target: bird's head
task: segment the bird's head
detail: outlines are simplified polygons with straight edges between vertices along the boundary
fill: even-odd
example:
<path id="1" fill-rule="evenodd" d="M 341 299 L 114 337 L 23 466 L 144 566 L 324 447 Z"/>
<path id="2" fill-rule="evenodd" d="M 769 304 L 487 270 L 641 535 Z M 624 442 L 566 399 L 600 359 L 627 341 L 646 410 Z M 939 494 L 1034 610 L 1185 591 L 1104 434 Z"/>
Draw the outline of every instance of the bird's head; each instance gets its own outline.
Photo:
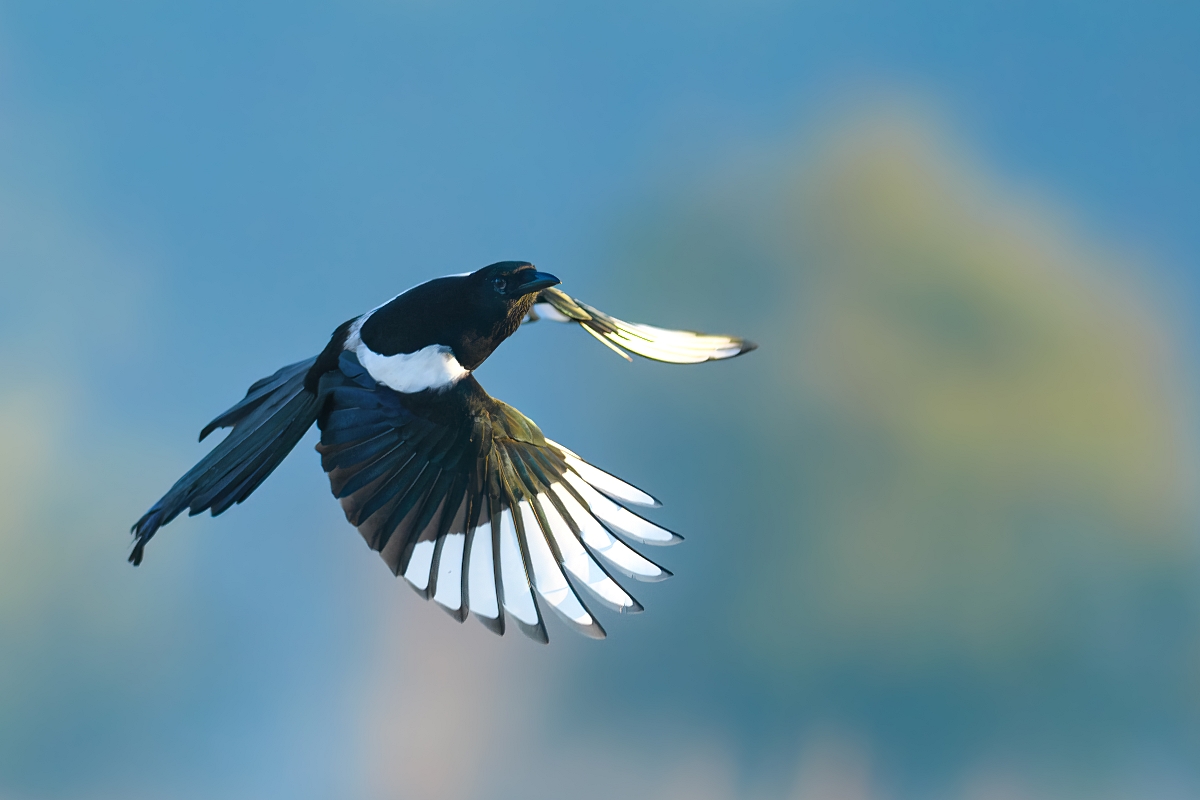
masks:
<path id="1" fill-rule="evenodd" d="M 538 292 L 560 282 L 555 276 L 539 272 L 528 262 L 508 261 L 490 265 L 470 274 L 434 279 L 411 289 L 369 314 L 358 330 L 360 339 L 372 352 L 385 356 L 413 353 L 430 345 L 449 346 L 461 367 L 474 370 L 509 336 L 517 329 L 532 307 Z"/>
<path id="2" fill-rule="evenodd" d="M 557 277 L 537 270 L 531 263 L 520 261 L 505 261 L 492 264 L 468 275 L 475 307 L 487 318 L 502 320 L 501 327 L 505 329 L 505 336 L 512 333 L 528 313 L 538 293 L 542 290 L 560 283 Z"/>

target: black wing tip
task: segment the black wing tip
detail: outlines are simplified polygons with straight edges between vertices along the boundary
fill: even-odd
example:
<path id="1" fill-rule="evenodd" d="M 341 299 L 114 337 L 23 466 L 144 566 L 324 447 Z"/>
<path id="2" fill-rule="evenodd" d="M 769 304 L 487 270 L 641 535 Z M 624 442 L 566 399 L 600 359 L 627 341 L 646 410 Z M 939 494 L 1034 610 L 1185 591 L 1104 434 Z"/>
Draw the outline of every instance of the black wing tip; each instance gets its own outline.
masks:
<path id="1" fill-rule="evenodd" d="M 544 622 L 539 617 L 539 621 L 533 625 L 526 623 L 515 617 L 513 619 L 517 626 L 525 636 L 534 641 L 544 645 L 549 643 L 549 639 Z"/>
<path id="2" fill-rule="evenodd" d="M 642 583 L 655 583 L 663 581 L 673 576 L 672 572 L 656 564 L 661 572 L 657 575 L 648 575 L 634 574 L 630 575 L 631 578 Z"/>
<path id="3" fill-rule="evenodd" d="M 501 613 L 495 618 L 485 616 L 477 612 L 473 612 L 473 616 L 487 629 L 493 633 L 500 636 L 504 635 L 505 630 L 503 614 Z"/>
<path id="4" fill-rule="evenodd" d="M 651 539 L 646 539 L 627 534 L 628 539 L 640 545 L 644 545 L 654 547 L 670 547 L 681 543 L 685 540 L 683 536 L 663 526 L 646 519 L 632 509 L 626 508 L 626 510 L 670 535 L 670 538 L 665 540 Z"/>
<path id="5" fill-rule="evenodd" d="M 648 503 L 632 500 L 591 484 L 588 485 L 609 499 L 630 511 L 629 505 L 641 508 L 655 509 L 663 507 L 663 503 L 652 495 L 627 481 L 607 473 L 612 477 L 619 481 L 628 485 L 650 498 L 652 502 Z"/>
<path id="6" fill-rule="evenodd" d="M 582 626 L 572 623 L 571 627 L 580 633 L 585 637 L 597 641 L 601 641 L 607 638 L 607 634 L 604 628 L 600 624 L 592 614 L 592 623 L 586 626 Z"/>
<path id="7" fill-rule="evenodd" d="M 466 609 L 461 605 L 457 608 L 450 608 L 435 601 L 434 605 L 441 609 L 461 624 L 466 620 L 468 613 Z"/>
<path id="8" fill-rule="evenodd" d="M 657 509 L 663 507 L 663 502 L 653 495 L 637 486 L 621 478 L 616 479 L 631 486 L 636 489 L 650 499 L 651 503 L 646 503 L 624 500 L 612 495 L 607 495 L 612 499 L 622 505 L 633 505 L 645 508 Z M 602 493 L 607 494 L 604 490 L 600 490 Z"/>
<path id="9" fill-rule="evenodd" d="M 432 595 L 427 587 L 423 589 L 418 587 L 406 579 L 402 581 L 411 588 L 418 596 L 427 601 L 431 599 Z M 397 577 L 401 577 L 403 576 L 397 572 Z"/>

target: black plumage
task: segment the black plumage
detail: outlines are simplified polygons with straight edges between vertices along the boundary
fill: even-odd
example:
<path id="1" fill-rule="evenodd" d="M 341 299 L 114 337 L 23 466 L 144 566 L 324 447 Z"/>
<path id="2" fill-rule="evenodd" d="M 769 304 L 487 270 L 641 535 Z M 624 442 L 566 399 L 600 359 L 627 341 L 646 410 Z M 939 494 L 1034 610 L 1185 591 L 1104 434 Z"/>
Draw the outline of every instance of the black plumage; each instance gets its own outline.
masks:
<path id="1" fill-rule="evenodd" d="M 150 537 L 181 512 L 219 514 L 250 495 L 316 421 L 322 436 L 317 447 L 333 492 L 349 521 L 396 574 L 462 621 L 472 610 L 490 629 L 503 633 L 506 615 L 531 637 L 546 642 L 543 607 L 550 606 L 582 634 L 603 638 L 604 631 L 584 602 L 583 589 L 607 607 L 631 613 L 642 608 L 612 577 L 612 570 L 637 579 L 660 579 L 670 574 L 625 543 L 668 544 L 680 538 L 628 510 L 630 505 L 658 505 L 651 496 L 590 465 L 565 448 L 545 438 L 539 428 L 517 410 L 489 396 L 470 373 L 525 321 L 547 316 L 578 323 L 607 344 L 657 359 L 684 363 L 730 357 L 754 348 L 745 341 L 622 323 L 551 288 L 558 280 L 523 262 L 500 262 L 471 274 L 432 280 L 341 326 L 319 356 L 292 364 L 251 386 L 243 400 L 205 426 L 200 439 L 222 426 L 233 430 L 132 527 L 137 538 L 129 561 L 139 565 Z"/>

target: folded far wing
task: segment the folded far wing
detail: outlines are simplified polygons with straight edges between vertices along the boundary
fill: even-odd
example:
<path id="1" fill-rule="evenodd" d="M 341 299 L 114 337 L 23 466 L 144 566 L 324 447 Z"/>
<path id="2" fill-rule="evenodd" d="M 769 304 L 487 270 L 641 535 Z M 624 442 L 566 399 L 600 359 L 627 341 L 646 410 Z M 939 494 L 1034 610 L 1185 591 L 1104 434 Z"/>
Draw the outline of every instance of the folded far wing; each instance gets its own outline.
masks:
<path id="1" fill-rule="evenodd" d="M 674 330 L 620 320 L 574 299 L 554 287 L 540 292 L 527 321 L 542 319 L 558 322 L 575 323 L 627 360 L 631 360 L 626 351 L 660 362 L 685 364 L 728 359 L 756 349 L 756 344 L 737 337 L 704 334 L 690 331 Z"/>

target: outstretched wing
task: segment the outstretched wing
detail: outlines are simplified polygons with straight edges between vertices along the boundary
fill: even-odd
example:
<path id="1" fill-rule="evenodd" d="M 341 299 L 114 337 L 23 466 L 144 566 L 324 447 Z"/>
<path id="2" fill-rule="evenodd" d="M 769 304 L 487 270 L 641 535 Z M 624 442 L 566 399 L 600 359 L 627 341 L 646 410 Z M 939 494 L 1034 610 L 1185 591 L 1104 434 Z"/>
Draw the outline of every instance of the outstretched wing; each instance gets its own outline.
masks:
<path id="1" fill-rule="evenodd" d="M 584 461 L 569 450 L 545 438 L 535 424 L 513 408 L 490 397 L 471 376 L 442 393 L 401 394 L 376 383 L 350 352 L 341 354 L 339 368 L 322 377 L 321 392 L 327 399 L 320 418 L 322 463 L 347 518 L 397 575 L 462 621 L 471 612 L 493 631 L 503 634 L 505 611 L 529 637 L 547 642 L 542 612 L 548 606 L 583 634 L 601 639 L 606 633 L 589 610 L 580 589 L 618 612 L 638 612 L 642 607 L 613 578 L 613 571 L 640 580 L 660 580 L 670 574 L 632 549 L 624 538 L 648 544 L 670 544 L 681 538 L 629 511 L 627 505 L 658 506 L 653 497 Z"/>
<path id="2" fill-rule="evenodd" d="M 741 338 L 659 328 L 653 326 L 622 321 L 574 299 L 553 287 L 540 292 L 527 321 L 543 319 L 559 322 L 574 322 L 629 361 L 626 351 L 657 361 L 683 364 L 728 359 L 756 349 L 755 344 Z"/>

